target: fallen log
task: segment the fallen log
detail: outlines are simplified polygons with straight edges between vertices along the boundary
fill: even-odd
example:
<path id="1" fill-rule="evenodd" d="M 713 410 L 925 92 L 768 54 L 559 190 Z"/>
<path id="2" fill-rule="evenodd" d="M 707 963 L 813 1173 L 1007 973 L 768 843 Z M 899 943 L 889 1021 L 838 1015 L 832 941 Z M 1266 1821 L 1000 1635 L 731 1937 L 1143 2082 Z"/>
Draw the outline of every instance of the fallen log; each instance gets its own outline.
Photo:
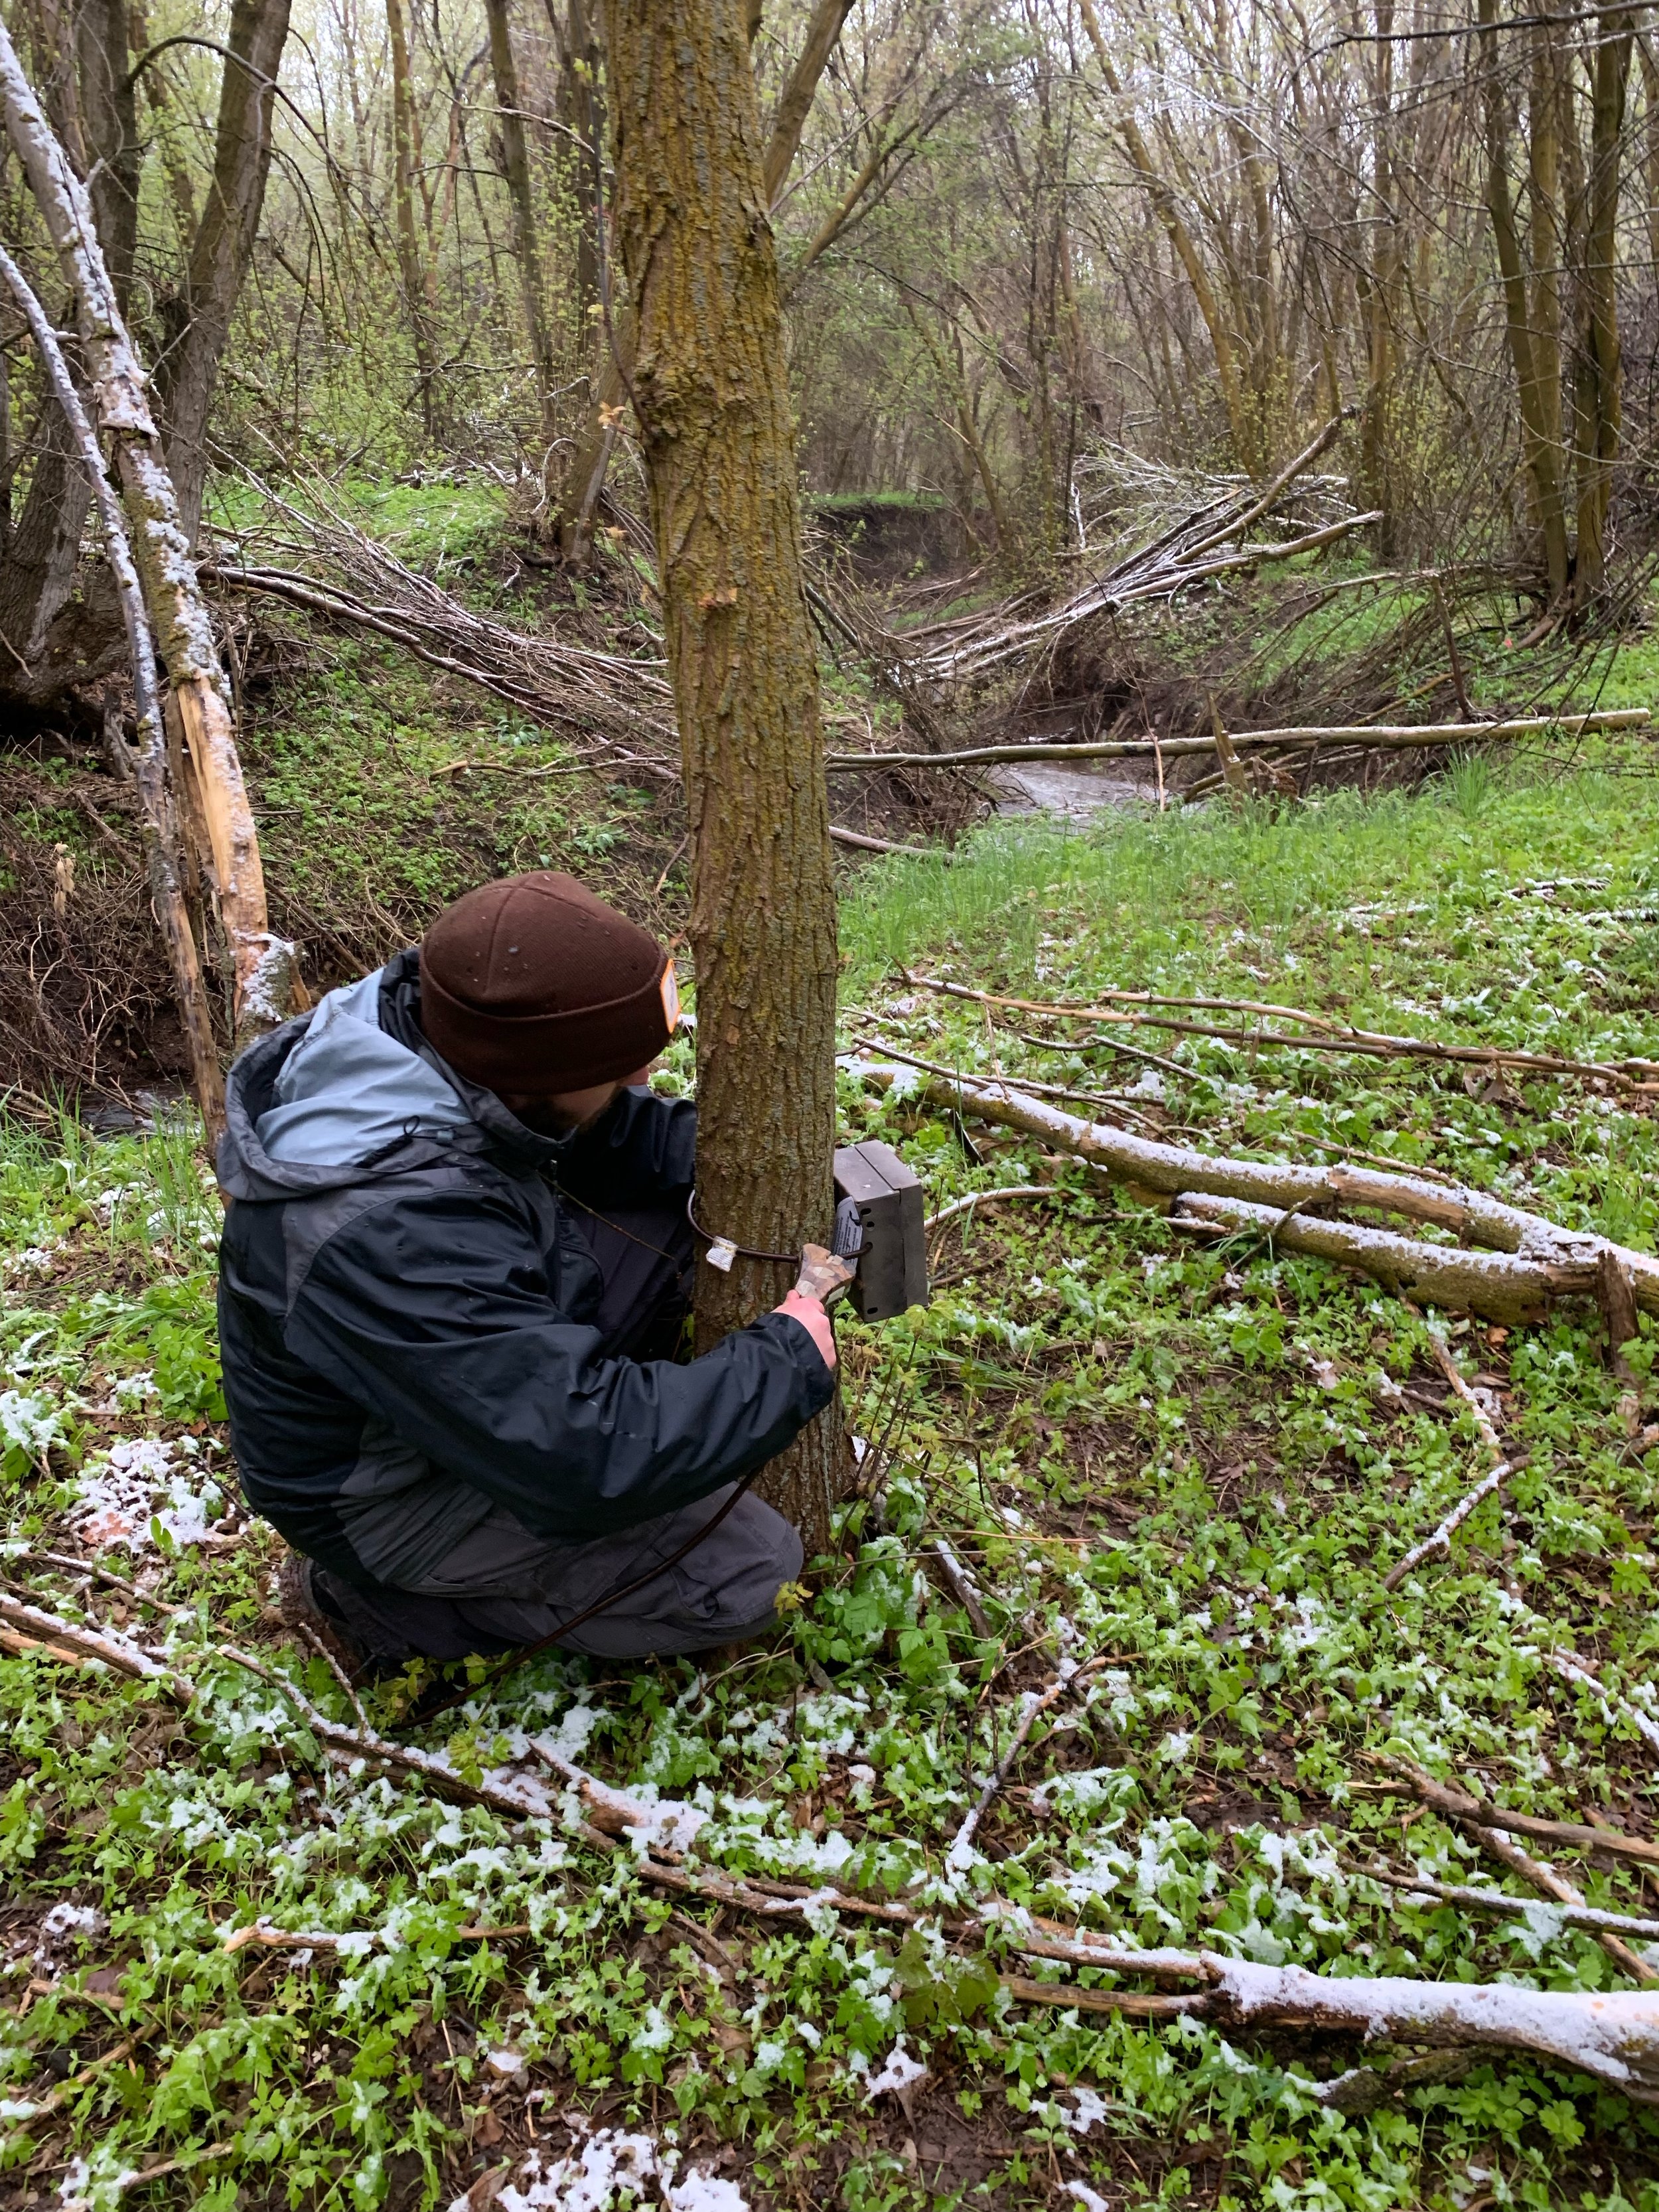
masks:
<path id="1" fill-rule="evenodd" d="M 1225 740 L 1235 748 L 1280 747 L 1293 750 L 1340 744 L 1380 749 L 1406 749 L 1516 740 L 1554 732 L 1567 733 L 1646 727 L 1653 721 L 1652 709 L 1634 708 L 1555 716 L 1525 717 L 1495 722 L 1413 726 L 1339 726 L 1224 732 Z M 1218 740 L 1214 733 L 1185 738 L 1146 738 L 1083 743 L 1011 744 L 936 753 L 830 753 L 825 769 L 833 774 L 876 769 L 936 769 L 1103 759 L 1173 758 L 1218 752 Z"/>
<path id="2" fill-rule="evenodd" d="M 1478 1192 L 1341 1164 L 1310 1165 L 1231 1159 L 1139 1136 L 1106 1122 L 1085 1123 L 1000 1079 L 933 1074 L 918 1086 L 930 1103 L 1024 1132 L 1088 1162 L 1117 1181 L 1180 1203 L 1180 1218 L 1197 1225 L 1270 1233 L 1273 1242 L 1359 1269 L 1431 1304 L 1472 1311 L 1509 1324 L 1533 1318 L 1558 1296 L 1593 1292 L 1602 1250 L 1614 1249 L 1630 1274 L 1638 1307 L 1659 1313 L 1659 1259 L 1558 1224 Z M 1404 1216 L 1452 1231 L 1480 1249 L 1432 1243 L 1365 1225 L 1310 1216 L 1308 1208 L 1356 1206 Z M 887 1088 L 902 1073 L 889 1064 L 856 1062 L 871 1082 Z"/>
<path id="3" fill-rule="evenodd" d="M 1389 1291 L 1446 1311 L 1471 1311 L 1511 1326 L 1538 1319 L 1554 1297 L 1593 1291 L 1594 1268 L 1439 1244 L 1364 1224 L 1328 1219 L 1273 1204 L 1260 1204 L 1199 1192 L 1180 1194 L 1170 1212 L 1171 1226 L 1231 1234 L 1254 1231 L 1267 1245 L 1318 1258 L 1364 1273 Z M 1438 1533 L 1422 1549 L 1435 1549 Z"/>

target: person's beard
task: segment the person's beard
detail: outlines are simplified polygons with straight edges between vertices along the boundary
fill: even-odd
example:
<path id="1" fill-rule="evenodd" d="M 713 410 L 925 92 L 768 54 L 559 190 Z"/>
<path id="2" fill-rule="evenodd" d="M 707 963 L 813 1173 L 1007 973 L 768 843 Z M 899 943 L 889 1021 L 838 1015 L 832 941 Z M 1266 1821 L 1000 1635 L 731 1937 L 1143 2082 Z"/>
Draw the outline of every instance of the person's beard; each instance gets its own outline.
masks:
<path id="1" fill-rule="evenodd" d="M 611 1110 L 616 1101 L 616 1093 L 585 1115 L 578 1117 L 545 1100 L 521 1109 L 512 1109 L 515 1118 L 532 1133 L 549 1139 L 563 1139 L 593 1128 Z"/>

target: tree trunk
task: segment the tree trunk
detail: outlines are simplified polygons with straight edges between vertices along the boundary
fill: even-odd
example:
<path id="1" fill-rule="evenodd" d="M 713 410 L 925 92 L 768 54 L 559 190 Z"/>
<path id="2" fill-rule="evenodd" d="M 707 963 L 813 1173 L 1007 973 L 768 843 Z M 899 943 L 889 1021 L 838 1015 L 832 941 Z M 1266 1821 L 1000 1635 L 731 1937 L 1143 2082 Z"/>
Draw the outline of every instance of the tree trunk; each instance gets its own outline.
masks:
<path id="1" fill-rule="evenodd" d="M 392 82 L 395 228 L 400 277 L 416 362 L 422 420 L 428 437 L 434 435 L 439 411 L 438 368 L 426 271 L 423 266 L 415 215 L 416 120 L 404 0 L 386 0 Z"/>
<path id="2" fill-rule="evenodd" d="M 191 251 L 183 294 L 167 304 L 164 317 L 168 339 L 156 374 L 156 390 L 167 429 L 168 465 L 177 493 L 179 521 L 188 544 L 195 542 L 205 479 L 209 416 L 234 309 L 251 262 L 270 165 L 275 83 L 289 33 L 290 0 L 234 0 L 226 40 L 227 52 L 219 98 L 213 174 Z"/>
<path id="3" fill-rule="evenodd" d="M 1579 597 L 1592 595 L 1604 587 L 1607 524 L 1620 433 L 1620 350 L 1616 292 L 1620 150 L 1633 37 L 1631 16 L 1626 14 L 1608 18 L 1598 29 L 1592 76 L 1591 146 L 1583 277 L 1586 426 L 1577 516 L 1575 584 Z"/>
<path id="4" fill-rule="evenodd" d="M 210 624 L 145 388 L 147 380 L 120 313 L 99 244 L 88 198 L 40 106 L 8 33 L 0 24 L 0 93 L 7 130 L 76 299 L 81 339 L 101 429 L 112 441 L 147 610 L 166 665 L 210 845 L 212 885 L 230 970 L 232 1036 L 238 1044 L 284 1017 L 292 990 L 291 948 L 269 932 L 261 864 Z"/>
<path id="5" fill-rule="evenodd" d="M 1084 22 L 1109 92 L 1122 108 L 1116 130 L 1131 164 L 1140 178 L 1149 200 L 1179 259 L 1211 341 L 1218 386 L 1227 420 L 1235 464 L 1254 476 L 1259 472 L 1254 439 L 1241 388 L 1234 342 L 1204 266 L 1170 185 L 1159 169 L 1133 116 L 1122 103 L 1122 83 L 1108 50 L 1093 0 L 1079 0 Z"/>
<path id="6" fill-rule="evenodd" d="M 1496 42 L 1496 0 L 1478 0 L 1486 69 L 1486 198 L 1502 281 L 1507 341 L 1515 377 L 1524 459 L 1534 514 L 1542 541 L 1546 573 L 1552 602 L 1561 599 L 1567 589 L 1571 574 L 1559 446 L 1552 438 L 1537 363 L 1524 266 L 1510 186 L 1510 126 Z"/>
<path id="7" fill-rule="evenodd" d="M 793 417 L 744 0 L 607 0 L 606 24 L 622 251 L 639 320 L 633 389 L 649 483 L 694 858 L 690 927 L 697 995 L 699 1213 L 705 1226 L 757 1250 L 792 1252 L 830 1230 L 835 1114 L 836 915 L 815 650 L 803 585 Z M 765 1477 L 766 1493 L 801 1527 L 810 1552 L 823 1547 L 846 1455 L 833 1409 Z M 700 1269 L 696 1328 L 703 1345 L 774 1304 L 793 1280 L 794 1265 L 740 1260 L 729 1275 Z"/>
<path id="8" fill-rule="evenodd" d="M 558 433 L 554 394 L 556 379 L 532 198 L 531 168 L 517 68 L 512 41 L 507 0 L 485 0 L 490 56 L 497 102 L 501 164 L 508 191 L 526 328 L 536 380 L 544 461 Z"/>
<path id="9" fill-rule="evenodd" d="M 118 305 L 126 313 L 137 249 L 139 175 L 143 152 L 137 127 L 135 88 L 130 74 L 128 0 L 80 0 L 74 18 L 80 84 L 80 107 L 90 160 L 88 186 L 94 215 Z"/>
<path id="10" fill-rule="evenodd" d="M 141 802 L 141 824 L 150 881 L 152 906 L 167 949 L 179 1010 L 191 1061 L 193 1086 L 205 1127 L 212 1130 L 223 1115 L 223 1090 L 198 952 L 182 886 L 177 816 L 166 770 L 161 712 L 156 689 L 154 641 L 118 501 L 106 476 L 95 431 L 86 415 L 57 337 L 42 307 L 15 262 L 0 248 L 0 273 L 24 314 L 102 520 L 107 558 L 119 601 L 128 646 L 137 726 L 137 757 L 133 771 Z"/>

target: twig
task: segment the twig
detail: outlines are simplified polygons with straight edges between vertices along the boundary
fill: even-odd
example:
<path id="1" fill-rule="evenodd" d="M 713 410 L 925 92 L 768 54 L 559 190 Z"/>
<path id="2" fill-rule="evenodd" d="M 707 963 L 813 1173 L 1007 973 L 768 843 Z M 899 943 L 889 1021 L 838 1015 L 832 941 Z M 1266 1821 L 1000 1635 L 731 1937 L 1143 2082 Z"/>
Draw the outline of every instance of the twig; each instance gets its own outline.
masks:
<path id="1" fill-rule="evenodd" d="M 305 1638 L 325 1662 L 348 1699 L 362 1729 L 367 1734 L 370 1732 L 370 1724 L 354 1685 L 321 1635 L 308 1623 L 302 1621 L 300 1625 Z"/>
<path id="2" fill-rule="evenodd" d="M 982 1639 L 989 1638 L 993 1633 L 990 1623 L 977 1590 L 950 1546 L 943 1538 L 935 1539 L 932 1547 L 948 1588 L 967 1613 L 976 1635 Z"/>
<path id="3" fill-rule="evenodd" d="M 1451 1535 L 1515 1471 L 1508 1462 L 1503 1461 L 1461 1500 L 1429 1536 L 1408 1551 L 1383 1578 L 1383 1589 L 1391 1592 L 1424 1560 L 1432 1556 L 1449 1556 Z"/>
<path id="4" fill-rule="evenodd" d="M 1004 1753 L 982 1790 L 978 1800 L 962 1821 L 945 1857 L 945 1868 L 953 1874 L 963 1871 L 973 1863 L 973 1837 L 1010 1773 L 1037 1719 L 1085 1680 L 1100 1662 L 1094 1660 L 1063 1671 L 1041 1692 L 1026 1692 L 1022 1716 Z"/>
<path id="5" fill-rule="evenodd" d="M 1469 1832 L 1493 1857 L 1564 1908 L 1587 1909 L 1582 1893 L 1550 1867 L 1532 1857 L 1500 1830 L 1468 1821 Z M 1620 1936 L 1603 1929 L 1595 1929 L 1597 1942 L 1624 1972 L 1646 1986 L 1659 1984 L 1659 1972 L 1635 1953 Z"/>
<path id="6" fill-rule="evenodd" d="M 155 1611 L 173 1617 L 193 1617 L 193 1608 L 161 1600 L 93 1559 L 76 1559 L 71 1556 L 37 1549 L 24 1555 L 77 1574 L 89 1576 Z"/>
<path id="7" fill-rule="evenodd" d="M 1340 1026 L 1328 1018 L 1291 1008 L 1271 1007 L 1243 1001 L 1215 1001 L 1218 1008 L 1255 1012 L 1309 1024 L 1315 1034 L 1290 1036 L 1279 1031 L 1239 1030 L 1152 1012 L 1080 1006 L 1006 996 L 917 974 L 913 981 L 943 995 L 1058 1018 L 1116 1026 L 1150 1026 L 1193 1036 L 1249 1047 L 1332 1052 L 1388 1060 L 1414 1057 L 1438 1062 L 1486 1067 L 1513 1066 L 1540 1073 L 1577 1075 L 1611 1082 L 1635 1091 L 1657 1087 L 1644 1079 L 1649 1062 L 1596 1063 L 1500 1047 L 1461 1045 Z M 1125 993 L 1123 998 L 1147 1007 L 1162 1003 L 1199 1005 L 1203 1001 L 1158 1001 Z"/>
<path id="8" fill-rule="evenodd" d="M 313 1948 L 338 1952 L 347 1936 L 335 1931 L 296 1931 L 276 1929 L 263 1919 L 226 1932 L 222 1940 L 222 1949 L 229 1955 L 252 1946 L 267 1948 Z M 478 1927 L 465 1925 L 450 1931 L 448 1941 L 462 1942 L 499 1940 L 520 1937 L 532 1932 L 529 1922 L 501 1927 Z"/>
<path id="9" fill-rule="evenodd" d="M 30 2126 L 59 2109 L 72 2094 L 103 2071 L 128 2059 L 137 2048 L 137 2039 L 129 2036 L 51 2089 L 38 2100 L 29 2100 L 26 2111 L 14 2106 L 7 2122 L 9 2126 Z"/>
<path id="10" fill-rule="evenodd" d="M 1045 1084 L 1032 1079 L 1020 1078 L 1018 1088 L 1038 1097 L 1069 1099 L 1115 1111 L 1120 1108 L 1120 1100 L 1067 1086 Z M 860 1037 L 854 1040 L 856 1049 L 879 1053 L 885 1058 L 939 1077 L 956 1079 L 955 1072 L 906 1052 L 879 1037 Z M 1007 1079 L 976 1076 L 969 1079 L 1003 1084 Z"/>
<path id="11" fill-rule="evenodd" d="M 1444 1883 L 1432 1878 L 1396 1874 L 1387 1869 L 1355 1864 L 1351 1870 L 1401 1895 L 1421 1894 L 1445 1903 L 1505 1916 L 1523 1917 L 1534 1909 L 1528 1900 L 1485 1887 Z M 1595 1932 L 1659 1938 L 1659 1919 L 1617 1913 L 1588 1906 L 1572 1886 L 1551 1875 L 1559 1889 L 1546 1891 L 1558 1906 L 1562 1924 Z M 1516 1856 L 1542 1875 L 1552 1872 L 1518 1851 Z M 1528 1875 L 1537 1887 L 1544 1885 Z"/>
<path id="12" fill-rule="evenodd" d="M 1589 1851 L 1598 1850 L 1659 1867 L 1659 1844 L 1611 1829 L 1605 1830 L 1578 1823 L 1555 1820 L 1494 1805 L 1468 1792 L 1442 1784 L 1403 1758 L 1393 1755 L 1378 1762 L 1406 1779 L 1421 1802 L 1453 1820 L 1469 1820 Z"/>
<path id="13" fill-rule="evenodd" d="M 1057 1198 L 1078 1194 L 1059 1186 L 1035 1183 L 1027 1183 L 976 1192 L 951 1202 L 927 1218 L 923 1228 L 930 1232 L 957 1216 L 970 1211 L 979 1205 L 1018 1198 Z"/>
<path id="14" fill-rule="evenodd" d="M 1478 1396 L 1462 1374 L 1443 1334 L 1431 1324 L 1425 1330 L 1435 1358 L 1455 1393 L 1469 1408 L 1489 1456 L 1495 1468 L 1502 1465 L 1505 1457 L 1504 1444 Z"/>
<path id="15" fill-rule="evenodd" d="M 1591 1691 L 1601 1705 L 1603 1713 L 1610 1723 L 1621 1719 L 1635 1729 L 1654 1750 L 1659 1751 L 1659 1723 L 1635 1705 L 1613 1697 L 1578 1658 L 1552 1650 L 1544 1653 L 1546 1662 L 1566 1680 Z"/>

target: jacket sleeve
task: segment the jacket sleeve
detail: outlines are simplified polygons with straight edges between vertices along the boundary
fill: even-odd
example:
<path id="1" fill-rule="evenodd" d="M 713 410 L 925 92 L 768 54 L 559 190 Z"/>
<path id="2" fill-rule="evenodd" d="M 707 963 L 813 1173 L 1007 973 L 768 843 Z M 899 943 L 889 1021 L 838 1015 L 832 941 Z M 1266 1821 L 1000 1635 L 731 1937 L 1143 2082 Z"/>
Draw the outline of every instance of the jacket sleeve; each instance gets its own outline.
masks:
<path id="1" fill-rule="evenodd" d="M 557 1172 L 560 1186 L 591 1205 L 638 1205 L 641 1199 L 687 1190 L 695 1181 L 696 1109 L 690 1100 L 667 1098 L 641 1086 L 625 1089 L 596 1126 L 572 1141 L 560 1158 Z"/>
<path id="2" fill-rule="evenodd" d="M 598 1331 L 568 1321 L 556 1305 L 537 1238 L 509 1194 L 467 1188 L 407 1194 L 350 1220 L 319 1249 L 285 1321 L 287 1347 L 441 1468 L 514 1512 L 538 1536 L 576 1540 L 613 1532 L 692 1502 L 759 1467 L 785 1447 L 832 1396 L 832 1376 L 805 1328 L 786 1315 L 768 1314 L 687 1365 L 598 1357 Z"/>

